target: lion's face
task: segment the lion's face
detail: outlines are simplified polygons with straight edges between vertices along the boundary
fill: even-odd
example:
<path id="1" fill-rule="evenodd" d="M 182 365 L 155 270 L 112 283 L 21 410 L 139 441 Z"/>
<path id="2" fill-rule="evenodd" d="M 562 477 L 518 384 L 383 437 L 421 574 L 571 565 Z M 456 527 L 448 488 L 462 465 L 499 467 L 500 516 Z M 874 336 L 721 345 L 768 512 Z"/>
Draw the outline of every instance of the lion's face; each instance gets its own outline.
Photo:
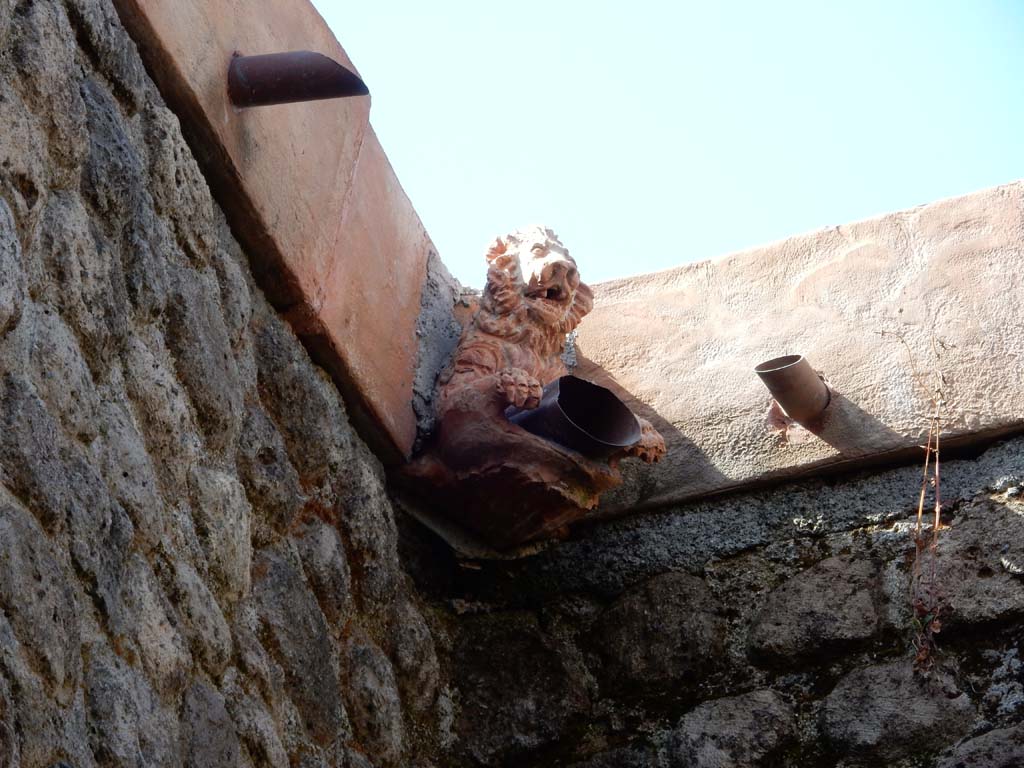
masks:
<path id="1" fill-rule="evenodd" d="M 567 317 L 575 299 L 580 280 L 576 264 L 565 249 L 559 245 L 549 241 L 530 244 L 528 252 L 519 256 L 524 283 L 523 297 L 529 312 L 535 319 L 547 325 L 552 325 L 560 322 Z"/>
<path id="2" fill-rule="evenodd" d="M 556 326 L 568 320 L 574 311 L 581 317 L 590 309 L 589 300 L 580 305 L 580 277 L 575 261 L 551 230 L 539 227 L 532 227 L 498 239 L 488 252 L 487 257 L 491 266 L 488 277 L 488 290 L 499 312 L 520 303 L 525 306 L 531 319 L 539 325 Z M 588 298 L 590 292 L 583 287 Z"/>

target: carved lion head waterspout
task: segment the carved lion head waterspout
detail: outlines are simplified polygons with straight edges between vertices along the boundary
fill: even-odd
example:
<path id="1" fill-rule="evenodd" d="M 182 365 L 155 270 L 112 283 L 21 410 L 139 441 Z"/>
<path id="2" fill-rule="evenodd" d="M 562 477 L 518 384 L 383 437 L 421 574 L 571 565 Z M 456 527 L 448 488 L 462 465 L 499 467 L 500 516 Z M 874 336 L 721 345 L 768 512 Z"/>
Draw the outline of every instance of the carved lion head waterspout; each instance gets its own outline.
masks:
<path id="1" fill-rule="evenodd" d="M 621 483 L 617 462 L 625 456 L 636 456 L 648 462 L 658 461 L 665 451 L 664 441 L 651 425 L 640 418 L 640 440 L 599 461 L 531 433 L 510 422 L 505 413 L 509 408 L 534 409 L 540 404 L 544 387 L 568 373 L 562 358 L 566 337 L 593 307 L 593 293 L 582 281 L 575 261 L 552 230 L 534 226 L 497 238 L 487 251 L 487 280 L 478 311 L 464 331 L 450 367 L 441 375 L 437 404 L 437 428 L 425 451 L 409 466 L 407 477 L 433 487 L 431 497 L 441 501 L 447 515 L 483 536 L 492 545 L 502 547 L 552 535 L 596 505 L 600 493 Z"/>

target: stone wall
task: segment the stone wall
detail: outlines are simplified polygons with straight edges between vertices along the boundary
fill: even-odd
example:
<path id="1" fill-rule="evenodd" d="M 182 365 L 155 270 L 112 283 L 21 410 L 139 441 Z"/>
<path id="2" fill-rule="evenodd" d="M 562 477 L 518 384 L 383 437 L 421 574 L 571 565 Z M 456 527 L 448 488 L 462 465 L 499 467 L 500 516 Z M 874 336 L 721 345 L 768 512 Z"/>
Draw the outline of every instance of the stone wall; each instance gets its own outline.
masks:
<path id="1" fill-rule="evenodd" d="M 165 107 L 108 0 L 0 0 L 0 499 L 0 766 L 408 766 L 440 745 L 438 664 L 431 635 L 397 558 L 395 522 L 378 461 L 352 431 L 337 391 L 263 297 L 182 136 L 177 118 Z"/>
<path id="2" fill-rule="evenodd" d="M 252 277 L 260 257 L 239 247 L 181 133 L 108 0 L 0 0 L 0 583 L 0 767 L 117 766 L 343 766 L 354 768 L 697 766 L 902 766 L 1006 768 L 1024 763 L 1024 672 L 1019 621 L 1024 611 L 1024 439 L 943 464 L 947 518 L 935 567 L 942 626 L 935 662 L 927 676 L 913 673 L 909 583 L 914 551 L 910 536 L 921 470 L 911 466 L 696 502 L 581 528 L 568 540 L 507 562 L 464 560 L 391 503 L 379 461 L 356 434 L 332 379 L 315 364 Z M 423 323 L 418 353 L 440 366 L 454 333 L 450 323 Z M 441 281 L 420 298 L 427 311 L 445 318 L 455 288 Z"/>
<path id="3" fill-rule="evenodd" d="M 455 722 L 455 765 L 603 768 L 719 768 L 723 766 L 925 768 L 1007 768 L 1024 764 L 1024 631 L 1024 439 L 993 446 L 980 456 L 945 462 L 942 470 L 947 528 L 940 533 L 934 583 L 941 628 L 931 670 L 915 674 L 910 582 L 915 552 L 913 537 L 921 470 L 911 466 L 834 480 L 818 480 L 682 506 L 589 527 L 567 542 L 515 561 L 452 561 L 447 569 L 437 567 L 444 551 L 411 562 L 422 590 L 447 610 L 446 659 L 460 707 Z M 927 587 L 932 569 L 926 553 L 921 565 Z"/>

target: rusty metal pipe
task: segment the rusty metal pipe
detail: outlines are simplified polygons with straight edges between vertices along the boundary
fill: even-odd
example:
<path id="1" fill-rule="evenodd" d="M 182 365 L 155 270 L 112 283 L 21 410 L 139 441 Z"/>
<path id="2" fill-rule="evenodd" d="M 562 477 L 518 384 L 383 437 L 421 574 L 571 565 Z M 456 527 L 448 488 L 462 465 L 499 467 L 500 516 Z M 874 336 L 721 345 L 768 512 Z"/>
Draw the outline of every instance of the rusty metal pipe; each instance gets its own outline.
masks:
<path id="1" fill-rule="evenodd" d="M 818 419 L 829 403 L 830 393 L 828 388 L 816 372 L 802 355 L 787 355 L 763 362 L 755 367 L 754 371 L 761 379 L 788 417 L 801 424 L 812 423 Z"/>
<path id="2" fill-rule="evenodd" d="M 321 54 L 309 51 L 294 51 L 281 53 L 247 56 L 236 55 L 231 61 L 228 71 L 228 92 L 231 102 L 237 107 L 251 107 L 365 95 L 369 93 L 367 86 L 357 75 L 335 61 Z"/>
<path id="3" fill-rule="evenodd" d="M 511 408 L 506 412 L 509 420 L 530 432 L 576 451 L 591 458 L 606 458 L 617 451 L 635 444 L 641 439 L 641 427 L 636 417 L 622 401 L 608 389 L 571 375 L 565 375 L 545 386 L 540 404 L 536 409 L 528 410 Z"/>

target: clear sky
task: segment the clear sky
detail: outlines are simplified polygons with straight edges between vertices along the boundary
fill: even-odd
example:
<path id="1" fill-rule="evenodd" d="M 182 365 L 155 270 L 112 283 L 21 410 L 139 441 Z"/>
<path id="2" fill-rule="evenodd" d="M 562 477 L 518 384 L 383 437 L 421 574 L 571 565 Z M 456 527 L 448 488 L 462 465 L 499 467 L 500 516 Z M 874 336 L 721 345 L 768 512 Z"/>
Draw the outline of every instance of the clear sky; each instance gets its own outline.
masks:
<path id="1" fill-rule="evenodd" d="M 466 285 L 483 284 L 483 248 L 498 234 L 531 223 L 545 223 L 558 232 L 590 282 L 662 269 L 1024 177 L 1024 0 L 792 2 L 630 2 L 437 0 L 314 1 L 366 81 L 372 93 L 371 122 L 447 267 Z"/>

